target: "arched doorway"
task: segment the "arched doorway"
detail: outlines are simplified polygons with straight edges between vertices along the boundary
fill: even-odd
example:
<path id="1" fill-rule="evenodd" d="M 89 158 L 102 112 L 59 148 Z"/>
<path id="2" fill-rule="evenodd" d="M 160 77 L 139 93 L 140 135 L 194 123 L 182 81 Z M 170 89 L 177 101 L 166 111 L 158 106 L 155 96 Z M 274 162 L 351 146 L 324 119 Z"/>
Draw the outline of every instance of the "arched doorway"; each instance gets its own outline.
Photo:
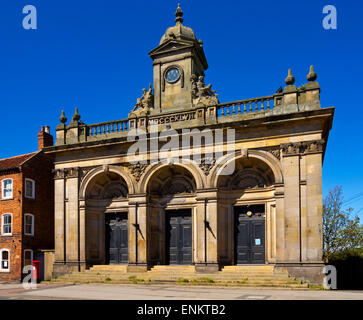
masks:
<path id="1" fill-rule="evenodd" d="M 103 171 L 94 176 L 88 183 L 85 193 L 85 224 L 86 222 L 85 235 L 86 265 L 103 264 L 128 264 L 128 196 L 129 192 L 128 187 L 123 177 L 115 172 L 109 171 Z"/>
<path id="2" fill-rule="evenodd" d="M 182 166 L 172 165 L 162 167 L 156 170 L 152 175 L 147 184 L 147 193 L 149 196 L 149 202 L 148 206 L 149 214 L 149 226 L 153 244 L 150 248 L 150 260 L 151 264 L 168 264 L 187 265 L 193 263 L 193 218 L 195 213 L 196 199 L 196 181 L 190 171 Z"/>
<path id="3" fill-rule="evenodd" d="M 266 222 L 268 208 L 274 201 L 274 188 L 275 178 L 272 170 L 267 163 L 259 159 L 251 157 L 241 157 L 235 160 L 235 168 L 232 175 L 223 175 L 219 176 L 217 185 L 220 195 L 226 199 L 225 204 L 220 206 L 219 211 L 219 226 L 228 226 L 220 229 L 219 236 L 223 239 L 229 239 L 220 243 L 220 251 L 221 255 L 228 256 L 229 263 L 238 264 L 266 264 L 266 253 L 267 246 L 266 242 L 267 226 Z"/>

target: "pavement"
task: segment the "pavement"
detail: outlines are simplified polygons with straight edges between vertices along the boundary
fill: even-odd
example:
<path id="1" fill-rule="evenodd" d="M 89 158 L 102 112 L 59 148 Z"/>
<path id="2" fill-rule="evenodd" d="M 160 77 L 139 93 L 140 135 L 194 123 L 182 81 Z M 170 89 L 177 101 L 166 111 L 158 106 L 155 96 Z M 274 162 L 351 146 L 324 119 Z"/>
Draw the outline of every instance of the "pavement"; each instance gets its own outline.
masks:
<path id="1" fill-rule="evenodd" d="M 226 287 L 207 286 L 163 285 L 151 284 L 147 285 L 137 284 L 78 284 L 46 283 L 38 284 L 36 289 L 31 289 L 25 290 L 21 284 L 15 283 L 0 283 L 0 300 L 199 300 L 288 300 L 363 300 L 363 291 L 323 290 L 302 290 L 286 289 Z"/>

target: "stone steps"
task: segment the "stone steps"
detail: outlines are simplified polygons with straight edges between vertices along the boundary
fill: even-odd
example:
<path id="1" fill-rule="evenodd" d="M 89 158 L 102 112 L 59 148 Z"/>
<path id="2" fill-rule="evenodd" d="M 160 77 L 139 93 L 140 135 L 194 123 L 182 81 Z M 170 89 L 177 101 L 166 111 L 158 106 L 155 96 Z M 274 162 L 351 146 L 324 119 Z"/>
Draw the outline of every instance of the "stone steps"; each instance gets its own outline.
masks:
<path id="1" fill-rule="evenodd" d="M 127 273 L 128 269 L 128 266 L 126 265 L 94 265 L 89 270 L 85 270 L 91 272 L 93 271 L 98 272 L 107 272 L 111 271 L 114 272 L 118 272 Z"/>
<path id="2" fill-rule="evenodd" d="M 156 266 L 146 272 L 127 273 L 127 265 L 123 266 L 94 266 L 90 269 L 80 273 L 76 272 L 70 274 L 66 274 L 53 280 L 57 282 L 84 283 L 167 283 L 190 284 L 200 285 L 203 284 L 213 285 L 253 286 L 295 288 L 308 288 L 308 284 L 302 282 L 290 277 L 286 272 L 274 273 L 274 266 L 230 266 L 224 267 L 221 271 L 214 273 L 195 273 L 195 266 Z"/>
<path id="3" fill-rule="evenodd" d="M 133 282 L 125 279 L 121 280 L 117 280 L 91 279 L 57 279 L 53 282 L 68 283 L 86 283 L 121 284 L 130 284 L 134 283 L 149 284 L 157 283 L 164 284 L 173 283 L 171 284 L 186 285 L 212 285 L 219 286 L 217 285 L 226 286 L 230 286 L 253 287 L 271 287 L 282 288 L 305 289 L 310 287 L 307 283 L 301 284 L 297 283 L 279 282 L 249 282 L 237 281 L 215 281 L 211 282 L 203 281 L 198 281 L 178 282 L 170 280 L 166 281 L 166 280 L 139 281 Z"/>
<path id="4" fill-rule="evenodd" d="M 179 280 L 181 281 L 186 280 L 190 281 L 195 280 L 213 283 L 214 282 L 237 282 L 260 283 L 270 283 L 281 284 L 285 283 L 294 284 L 292 283 L 299 284 L 302 282 L 291 279 L 280 279 L 268 278 L 260 279 L 256 278 L 240 279 L 228 279 L 220 277 L 208 277 L 204 276 L 184 277 L 171 277 L 167 278 L 155 277 L 143 277 L 141 276 L 132 278 L 128 277 L 111 277 L 106 275 L 80 276 L 73 275 L 69 275 L 57 279 L 57 280 L 84 281 L 97 281 L 95 280 L 104 281 L 110 281 L 105 279 L 110 279 L 113 281 L 133 281 L 131 280 L 157 281 L 174 282 Z"/>
<path id="5" fill-rule="evenodd" d="M 283 276 L 273 277 L 260 276 L 244 277 L 229 276 L 227 277 L 222 275 L 208 274 L 199 274 L 185 275 L 181 274 L 173 275 L 150 275 L 144 274 L 134 275 L 108 274 L 83 274 L 79 274 L 75 274 L 65 275 L 61 278 L 68 279 L 101 279 L 110 278 L 116 280 L 121 280 L 125 279 L 127 280 L 131 279 L 158 280 L 167 280 L 176 281 L 182 279 L 186 279 L 190 280 L 195 279 L 211 279 L 217 281 L 281 281 L 279 282 L 288 281 L 295 281 L 294 279 L 287 277 Z"/>
<path id="6" fill-rule="evenodd" d="M 227 271 L 228 270 L 238 271 L 239 270 L 264 270 L 274 272 L 272 271 L 276 268 L 274 266 L 268 265 L 245 265 L 247 266 L 241 265 L 234 265 L 232 266 L 225 266 L 224 265 L 223 270 Z"/>

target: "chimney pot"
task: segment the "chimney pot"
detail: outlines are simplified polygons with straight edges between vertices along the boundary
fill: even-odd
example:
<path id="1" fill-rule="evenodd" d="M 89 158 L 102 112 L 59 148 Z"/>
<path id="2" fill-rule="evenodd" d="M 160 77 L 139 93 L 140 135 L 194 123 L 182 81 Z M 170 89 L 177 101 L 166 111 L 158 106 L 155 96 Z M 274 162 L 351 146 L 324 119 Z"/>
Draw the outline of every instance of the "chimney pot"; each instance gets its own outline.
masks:
<path id="1" fill-rule="evenodd" d="M 41 130 L 38 134 L 38 146 L 39 150 L 42 150 L 43 148 L 53 146 L 53 137 L 50 133 L 50 127 L 48 126 L 43 126 L 42 125 Z"/>

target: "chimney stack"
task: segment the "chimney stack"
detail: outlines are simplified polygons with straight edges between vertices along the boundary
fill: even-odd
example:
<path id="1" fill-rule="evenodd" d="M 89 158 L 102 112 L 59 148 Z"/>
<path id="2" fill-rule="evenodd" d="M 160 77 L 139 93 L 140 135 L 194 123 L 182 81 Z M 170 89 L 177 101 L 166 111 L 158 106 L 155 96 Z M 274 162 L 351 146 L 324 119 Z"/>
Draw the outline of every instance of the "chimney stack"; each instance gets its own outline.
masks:
<path id="1" fill-rule="evenodd" d="M 39 150 L 42 150 L 43 148 L 53 146 L 53 137 L 50 133 L 50 127 L 48 126 L 43 127 L 42 125 L 41 130 L 38 134 L 38 144 Z"/>

